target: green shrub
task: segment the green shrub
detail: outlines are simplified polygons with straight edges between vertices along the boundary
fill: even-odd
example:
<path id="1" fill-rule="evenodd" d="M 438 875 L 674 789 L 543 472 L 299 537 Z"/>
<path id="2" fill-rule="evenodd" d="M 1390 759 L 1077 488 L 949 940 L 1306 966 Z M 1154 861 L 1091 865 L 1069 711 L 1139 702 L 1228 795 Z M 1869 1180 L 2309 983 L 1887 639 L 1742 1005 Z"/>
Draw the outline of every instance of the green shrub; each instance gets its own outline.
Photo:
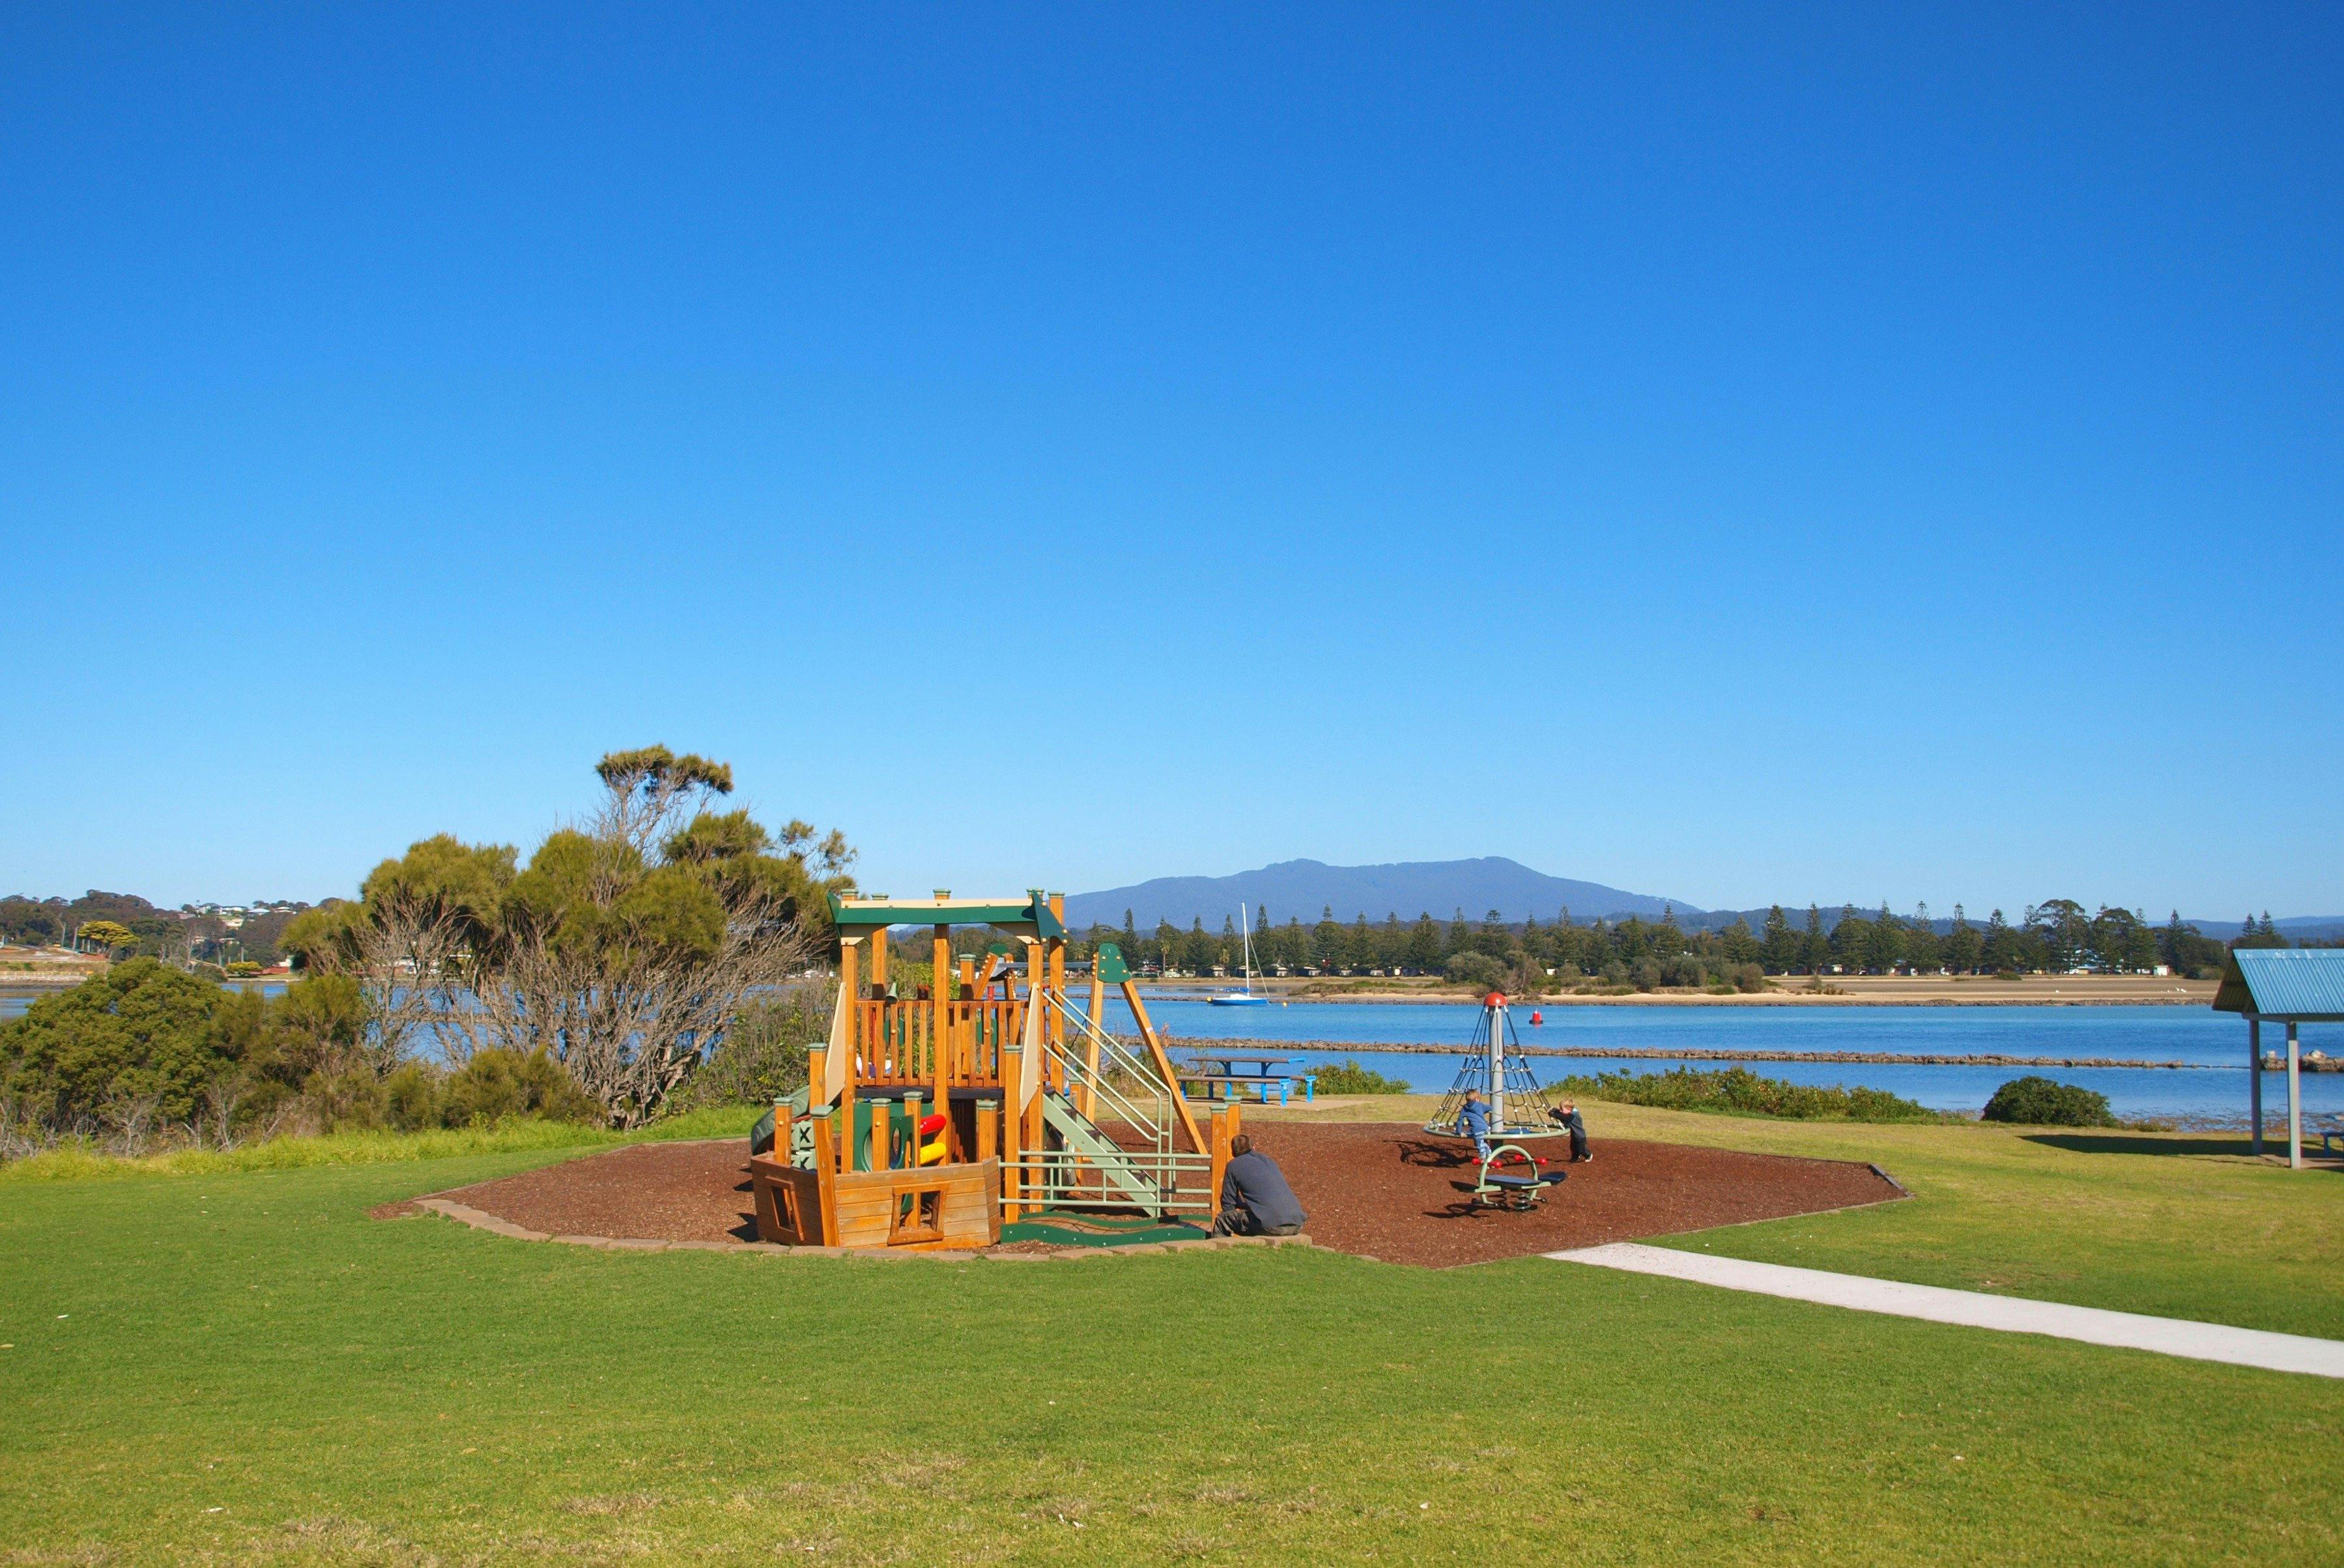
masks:
<path id="1" fill-rule="evenodd" d="M 665 1103 L 664 1117 L 724 1105 L 770 1105 L 806 1084 L 808 1047 L 826 1044 L 835 991 L 832 984 L 809 984 L 751 1004 L 734 1020 L 713 1052 Z"/>
<path id="2" fill-rule="evenodd" d="M 396 1130 L 408 1133 L 448 1125 L 447 1098 L 440 1076 L 419 1063 L 408 1062 L 379 1081 L 380 1123 Z"/>
<path id="3" fill-rule="evenodd" d="M 2062 1084 L 2046 1077 L 2030 1075 L 2006 1082 L 1992 1095 L 1982 1114 L 1985 1120 L 2041 1126 L 2111 1127 L 2118 1125 L 2104 1095 L 2076 1086 Z"/>
<path id="4" fill-rule="evenodd" d="M 207 1088 L 233 1072 L 257 1020 L 258 998 L 231 996 L 217 986 L 149 958 L 132 958 L 92 976 L 70 990 L 35 1001 L 24 1017 L 0 1028 L 0 1089 L 16 1101 L 28 1119 L 56 1129 L 121 1119 L 132 1116 L 182 1123 L 196 1115 Z"/>
<path id="5" fill-rule="evenodd" d="M 480 1126 L 530 1116 L 556 1121 L 590 1123 L 608 1120 L 607 1111 L 579 1087 L 565 1067 L 541 1049 L 525 1054 L 507 1049 L 480 1050 L 440 1086 L 444 1123 L 451 1127 Z"/>
<path id="6" fill-rule="evenodd" d="M 1680 1067 L 1662 1073 L 1612 1072 L 1594 1076 L 1573 1075 L 1560 1081 L 1555 1089 L 1575 1097 L 1663 1108 L 1801 1119 L 1831 1119 L 1867 1122 L 1933 1121 L 1947 1118 L 1916 1103 L 1876 1088 L 1805 1086 L 1763 1077 L 1738 1067 L 1710 1072 Z"/>
<path id="7" fill-rule="evenodd" d="M 1404 1081 L 1360 1066 L 1356 1060 L 1348 1059 L 1339 1066 L 1320 1067 L 1315 1071 L 1315 1092 L 1332 1095 L 1404 1094 L 1410 1092 L 1410 1086 Z"/>

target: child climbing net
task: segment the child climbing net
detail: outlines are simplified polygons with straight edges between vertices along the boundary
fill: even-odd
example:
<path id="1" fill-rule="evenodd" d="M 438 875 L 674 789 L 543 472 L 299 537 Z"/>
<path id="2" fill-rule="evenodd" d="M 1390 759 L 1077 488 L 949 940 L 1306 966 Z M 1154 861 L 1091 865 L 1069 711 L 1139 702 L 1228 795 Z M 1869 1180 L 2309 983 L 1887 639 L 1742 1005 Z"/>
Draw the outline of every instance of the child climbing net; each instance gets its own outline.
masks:
<path id="1" fill-rule="evenodd" d="M 1490 1145 L 1564 1136 L 1567 1130 L 1552 1100 L 1536 1079 L 1512 1026 L 1505 996 L 1495 991 L 1487 994 L 1460 1071 L 1425 1131 L 1436 1135 L 1473 1138 L 1479 1156 L 1486 1158 Z"/>

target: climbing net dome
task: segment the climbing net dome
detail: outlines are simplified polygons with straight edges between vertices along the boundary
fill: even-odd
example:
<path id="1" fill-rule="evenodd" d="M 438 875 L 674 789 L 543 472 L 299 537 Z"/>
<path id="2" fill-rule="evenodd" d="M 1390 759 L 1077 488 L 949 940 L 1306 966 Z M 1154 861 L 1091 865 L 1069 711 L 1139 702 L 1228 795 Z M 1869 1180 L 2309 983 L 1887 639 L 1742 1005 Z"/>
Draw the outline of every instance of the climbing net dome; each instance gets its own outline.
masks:
<path id="1" fill-rule="evenodd" d="M 1492 1142 L 1562 1136 L 1567 1130 L 1549 1116 L 1556 1106 L 1532 1072 L 1510 1018 L 1505 996 L 1493 991 L 1486 996 L 1459 1073 L 1432 1119 L 1424 1125 L 1426 1132 L 1458 1137 L 1457 1121 L 1467 1094 L 1478 1090 L 1490 1108 L 1489 1139 Z"/>

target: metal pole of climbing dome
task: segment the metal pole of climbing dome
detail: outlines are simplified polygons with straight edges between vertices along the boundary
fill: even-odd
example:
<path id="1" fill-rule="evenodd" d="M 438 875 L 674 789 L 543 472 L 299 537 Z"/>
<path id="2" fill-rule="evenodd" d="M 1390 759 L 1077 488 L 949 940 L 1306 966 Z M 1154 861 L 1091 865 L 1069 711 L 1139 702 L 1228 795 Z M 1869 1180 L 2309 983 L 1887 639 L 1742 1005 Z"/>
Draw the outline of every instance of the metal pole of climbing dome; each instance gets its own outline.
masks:
<path id="1" fill-rule="evenodd" d="M 1494 1138 L 1506 1128 L 1504 1056 L 1505 1000 L 1501 994 L 1491 991 L 1485 999 L 1490 1036 L 1488 1057 L 1490 1087 L 1490 1132 Z"/>

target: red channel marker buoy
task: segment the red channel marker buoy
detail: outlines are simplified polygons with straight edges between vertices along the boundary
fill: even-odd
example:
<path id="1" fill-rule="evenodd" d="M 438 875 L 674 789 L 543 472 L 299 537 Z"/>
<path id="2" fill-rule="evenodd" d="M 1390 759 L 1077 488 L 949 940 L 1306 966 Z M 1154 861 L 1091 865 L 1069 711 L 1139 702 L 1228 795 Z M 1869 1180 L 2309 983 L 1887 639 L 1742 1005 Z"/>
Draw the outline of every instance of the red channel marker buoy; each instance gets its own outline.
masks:
<path id="1" fill-rule="evenodd" d="M 1542 1015 L 1541 1011 L 1534 1010 L 1531 1017 L 1530 1022 L 1534 1026 L 1542 1025 Z"/>

